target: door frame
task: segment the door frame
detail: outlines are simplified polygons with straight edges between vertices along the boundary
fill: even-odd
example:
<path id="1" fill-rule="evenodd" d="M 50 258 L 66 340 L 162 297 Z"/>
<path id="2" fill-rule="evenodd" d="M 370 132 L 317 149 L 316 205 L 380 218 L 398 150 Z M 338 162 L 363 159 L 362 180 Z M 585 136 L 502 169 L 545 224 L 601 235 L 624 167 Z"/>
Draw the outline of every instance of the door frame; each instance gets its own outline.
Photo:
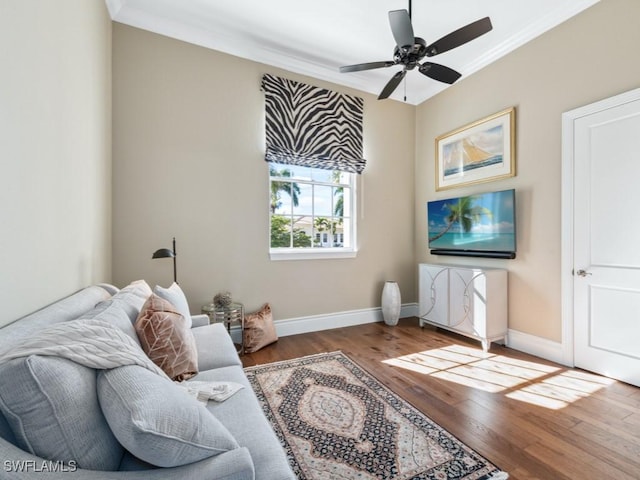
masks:
<path id="1" fill-rule="evenodd" d="M 574 367 L 574 277 L 573 273 L 574 265 L 574 173 L 575 169 L 574 130 L 574 123 L 580 118 L 635 101 L 640 100 L 640 88 L 639 88 L 562 113 L 562 155 L 561 188 L 561 303 L 562 335 L 562 364 Z"/>

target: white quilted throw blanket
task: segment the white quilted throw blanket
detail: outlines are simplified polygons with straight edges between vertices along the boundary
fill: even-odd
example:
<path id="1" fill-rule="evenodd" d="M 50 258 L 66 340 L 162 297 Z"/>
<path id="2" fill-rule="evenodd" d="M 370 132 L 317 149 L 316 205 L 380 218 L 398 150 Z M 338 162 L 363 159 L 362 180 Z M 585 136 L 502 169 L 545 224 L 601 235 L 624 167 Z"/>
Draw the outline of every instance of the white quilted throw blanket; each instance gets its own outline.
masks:
<path id="1" fill-rule="evenodd" d="M 107 322 L 90 319 L 84 319 L 58 323 L 43 330 L 0 357 L 0 363 L 17 358 L 33 355 L 50 356 L 58 356 L 88 367 L 96 369 L 109 369 L 127 365 L 138 365 L 166 378 L 166 374 L 150 360 L 135 342 L 119 328 Z"/>
<path id="2" fill-rule="evenodd" d="M 128 365 L 137 365 L 147 369 L 171 381 L 169 377 L 154 363 L 150 360 L 138 344 L 118 327 L 104 321 L 91 319 L 80 319 L 56 324 L 39 332 L 11 350 L 0 356 L 0 364 L 17 358 L 33 355 L 61 357 L 90 368 L 99 369 L 110 369 Z M 212 382 L 191 381 L 187 382 L 173 382 L 183 388 L 186 393 L 205 403 L 209 400 L 222 402 L 244 387 L 234 382 Z"/>

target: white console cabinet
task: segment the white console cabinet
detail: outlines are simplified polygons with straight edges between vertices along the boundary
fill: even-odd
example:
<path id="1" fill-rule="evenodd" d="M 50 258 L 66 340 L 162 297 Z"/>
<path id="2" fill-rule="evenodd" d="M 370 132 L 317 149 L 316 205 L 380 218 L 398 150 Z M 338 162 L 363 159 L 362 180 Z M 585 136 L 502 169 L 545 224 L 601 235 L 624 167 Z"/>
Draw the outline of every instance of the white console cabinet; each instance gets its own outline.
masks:
<path id="1" fill-rule="evenodd" d="M 491 342 L 500 339 L 506 340 L 507 332 L 508 292 L 507 271 L 503 269 L 466 267 L 462 266 L 427 264 L 419 264 L 419 309 L 420 325 L 429 324 L 449 330 L 481 341 L 483 350 L 488 352 Z"/>

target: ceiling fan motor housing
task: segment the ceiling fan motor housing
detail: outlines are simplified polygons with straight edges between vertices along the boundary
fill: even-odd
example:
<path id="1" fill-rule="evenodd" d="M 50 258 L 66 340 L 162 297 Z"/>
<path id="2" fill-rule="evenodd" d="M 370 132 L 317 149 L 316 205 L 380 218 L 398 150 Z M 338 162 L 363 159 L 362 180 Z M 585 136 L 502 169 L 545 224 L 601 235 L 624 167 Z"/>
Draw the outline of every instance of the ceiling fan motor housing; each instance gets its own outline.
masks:
<path id="1" fill-rule="evenodd" d="M 425 40 L 419 37 L 414 37 L 414 44 L 411 46 L 404 46 L 401 48 L 396 46 L 394 50 L 394 61 L 398 64 L 405 65 L 406 69 L 411 70 L 417 66 L 419 61 L 425 57 L 427 53 L 427 45 Z"/>

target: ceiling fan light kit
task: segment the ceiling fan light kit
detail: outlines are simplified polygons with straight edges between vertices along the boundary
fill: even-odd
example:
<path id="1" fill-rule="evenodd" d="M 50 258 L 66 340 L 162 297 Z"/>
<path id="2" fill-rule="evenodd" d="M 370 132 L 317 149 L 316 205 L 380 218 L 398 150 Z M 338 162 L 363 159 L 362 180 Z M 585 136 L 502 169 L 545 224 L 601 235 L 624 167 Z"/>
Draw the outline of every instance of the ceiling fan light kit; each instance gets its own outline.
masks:
<path id="1" fill-rule="evenodd" d="M 430 62 L 419 63 L 425 57 L 431 57 L 446 52 L 464 44 L 488 32 L 492 29 L 490 18 L 486 17 L 471 23 L 452 32 L 429 45 L 424 39 L 415 36 L 410 16 L 411 6 L 411 0 L 409 0 L 409 10 L 395 10 L 389 11 L 389 22 L 396 45 L 392 61 L 379 61 L 340 67 L 340 73 L 347 73 L 402 65 L 403 69 L 395 74 L 384 87 L 378 97 L 379 100 L 388 98 L 395 90 L 405 77 L 407 72 L 418 67 L 418 71 L 429 78 L 451 85 L 461 77 L 460 73 L 446 66 Z"/>

